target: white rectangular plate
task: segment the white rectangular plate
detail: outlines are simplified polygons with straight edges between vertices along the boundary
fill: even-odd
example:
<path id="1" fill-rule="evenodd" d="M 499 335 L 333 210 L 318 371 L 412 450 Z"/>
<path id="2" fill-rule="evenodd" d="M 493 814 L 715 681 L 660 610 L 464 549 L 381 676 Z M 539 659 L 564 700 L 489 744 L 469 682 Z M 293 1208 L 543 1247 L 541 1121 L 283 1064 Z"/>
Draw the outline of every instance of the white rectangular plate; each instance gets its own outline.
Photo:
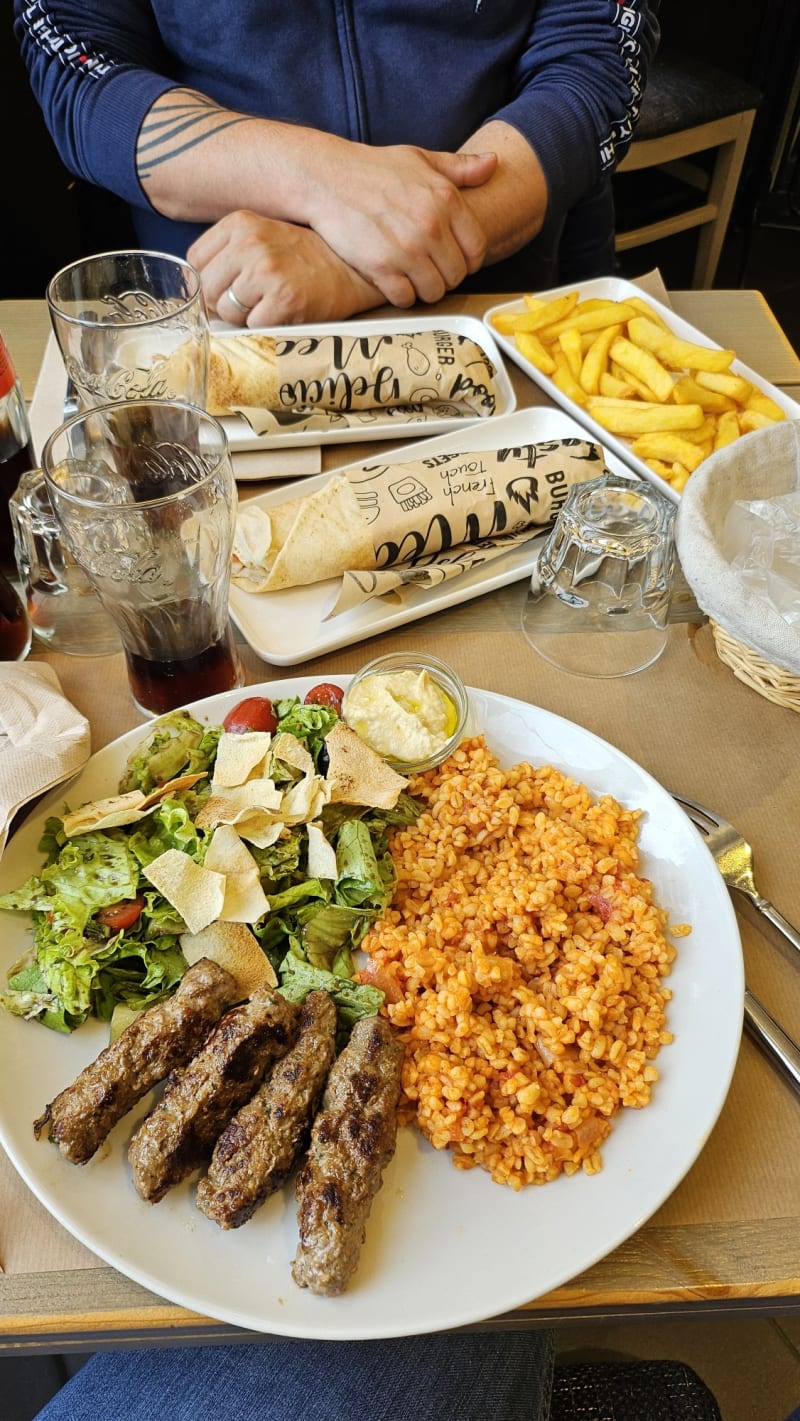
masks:
<path id="1" fill-rule="evenodd" d="M 274 450 L 268 449 L 233 451 L 233 464 L 235 479 L 239 482 L 293 479 L 319 473 L 321 468 L 319 441 Z M 62 358 L 52 331 L 46 345 L 43 359 L 30 407 L 30 421 L 34 448 L 41 451 L 50 434 L 65 421 L 64 407 L 67 384 L 67 377 Z"/>
<path id="2" fill-rule="evenodd" d="M 585 410 L 572 400 L 544 374 L 538 370 L 520 352 L 513 337 L 503 335 L 494 328 L 491 321 L 500 312 L 521 312 L 527 309 L 521 298 L 494 306 L 484 314 L 484 321 L 503 351 L 558 404 L 569 413 L 609 450 L 614 451 L 628 466 L 657 487 L 675 504 L 681 496 L 632 452 L 629 442 L 604 430 Z M 659 313 L 678 337 L 711 348 L 720 349 L 719 345 L 633 283 L 620 278 L 607 277 L 590 280 L 577 287 L 573 284 L 535 294 L 549 301 L 578 288 L 581 300 L 593 298 L 621 301 L 633 295 L 643 298 Z M 800 418 L 800 406 L 789 396 L 768 382 L 739 360 L 734 360 L 730 368 L 767 394 L 793 419 Z"/>
<path id="3" fill-rule="evenodd" d="M 324 620 L 336 600 L 340 585 L 339 579 L 263 594 L 248 593 L 232 585 L 230 599 L 231 616 L 252 649 L 265 660 L 280 666 L 292 666 L 325 652 L 358 642 L 474 598 L 530 575 L 538 548 L 529 541 L 489 563 L 429 590 L 411 586 L 387 599 L 376 598 L 330 620 Z M 508 416 L 472 422 L 467 429 L 404 447 L 396 456 L 404 462 L 439 452 L 473 452 L 569 437 L 586 438 L 586 432 L 570 416 L 557 409 L 541 407 L 516 411 Z M 266 509 L 294 496 L 283 489 L 263 493 L 253 501 Z M 631 477 L 631 470 L 611 454 L 604 438 L 596 441 L 604 446 L 610 471 Z M 325 474 L 303 481 L 304 496 L 323 486 L 334 474 Z"/>
<path id="4" fill-rule="evenodd" d="M 467 415 L 443 415 L 422 409 L 412 412 L 387 409 L 349 413 L 347 425 L 335 412 L 318 411 L 312 422 L 302 423 L 287 413 L 287 427 L 280 433 L 257 435 L 243 417 L 235 416 L 221 419 L 232 450 L 279 449 L 299 446 L 416 438 L 423 434 L 437 435 L 476 424 L 493 423 L 516 408 L 516 397 L 494 335 L 477 317 L 453 316 L 378 319 L 329 324 L 315 324 L 247 329 L 227 328 L 224 332 L 214 327 L 213 333 L 229 335 L 267 334 L 275 336 L 322 335 L 344 335 L 353 339 L 385 332 L 410 333 L 445 329 L 472 339 L 485 351 L 496 367 L 497 406 L 495 414 L 484 419 Z"/>

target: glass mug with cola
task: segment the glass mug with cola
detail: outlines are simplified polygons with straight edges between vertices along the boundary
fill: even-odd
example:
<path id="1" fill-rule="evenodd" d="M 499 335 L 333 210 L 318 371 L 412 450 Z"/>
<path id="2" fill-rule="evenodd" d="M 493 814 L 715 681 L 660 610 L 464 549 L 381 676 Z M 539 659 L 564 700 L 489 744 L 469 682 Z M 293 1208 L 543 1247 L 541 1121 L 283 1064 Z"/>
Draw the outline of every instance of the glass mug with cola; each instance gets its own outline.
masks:
<path id="1" fill-rule="evenodd" d="M 243 684 L 229 620 L 228 600 L 237 497 L 227 440 L 221 424 L 197 407 L 183 402 L 143 400 L 103 406 L 83 412 L 53 433 L 41 454 L 49 494 L 65 543 L 86 574 L 115 623 L 125 652 L 133 700 L 144 713 L 162 714 L 192 700 Z"/>

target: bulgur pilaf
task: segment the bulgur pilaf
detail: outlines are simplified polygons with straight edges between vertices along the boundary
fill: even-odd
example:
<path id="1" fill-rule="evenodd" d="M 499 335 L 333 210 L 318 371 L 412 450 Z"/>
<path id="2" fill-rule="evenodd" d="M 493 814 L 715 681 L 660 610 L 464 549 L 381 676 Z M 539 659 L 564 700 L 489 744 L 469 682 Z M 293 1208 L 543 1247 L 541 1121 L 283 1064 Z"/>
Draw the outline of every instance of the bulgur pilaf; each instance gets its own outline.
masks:
<path id="1" fill-rule="evenodd" d="M 401 1120 L 413 1120 L 436 1148 L 449 1148 L 457 1168 L 481 1167 L 514 1190 L 579 1170 L 594 1174 L 602 1167 L 600 1147 L 620 1106 L 645 1107 L 658 1073 L 653 1063 L 661 1046 L 673 1039 L 665 1024 L 670 992 L 663 984 L 676 954 L 665 934 L 667 915 L 653 900 L 651 882 L 637 875 L 637 811 L 624 808 L 608 795 L 594 800 L 588 789 L 551 767 L 535 768 L 525 762 L 504 770 L 481 737 L 473 737 L 438 768 L 413 778 L 408 790 L 426 806 L 416 824 L 393 834 L 391 851 L 399 879 L 390 910 L 362 942 L 369 957 L 366 974 L 388 989 L 386 1011 L 405 1044 Z"/>

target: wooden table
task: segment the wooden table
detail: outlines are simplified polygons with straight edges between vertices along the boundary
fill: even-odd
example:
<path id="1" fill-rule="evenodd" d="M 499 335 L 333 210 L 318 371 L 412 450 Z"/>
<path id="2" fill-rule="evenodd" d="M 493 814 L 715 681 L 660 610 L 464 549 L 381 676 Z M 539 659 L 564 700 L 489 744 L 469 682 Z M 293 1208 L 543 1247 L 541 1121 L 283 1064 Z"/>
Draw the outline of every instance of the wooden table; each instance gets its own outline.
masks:
<path id="1" fill-rule="evenodd" d="M 714 806 L 742 828 L 756 849 L 762 888 L 792 921 L 800 923 L 800 876 L 797 872 L 797 825 L 800 800 L 800 721 L 795 713 L 775 706 L 740 684 L 717 657 L 707 626 L 674 625 L 661 661 L 641 675 L 605 684 L 567 676 L 534 657 L 518 628 L 525 584 L 519 583 L 389 634 L 302 664 L 296 674 L 332 676 L 357 669 L 366 659 L 389 649 L 421 645 L 454 664 L 467 682 L 528 700 L 588 727 L 626 752 L 665 785 Z M 490 1324 L 506 1328 L 577 1320 L 800 1311 L 800 1101 L 752 1043 L 745 1038 L 727 1102 L 712 1136 L 689 1174 L 656 1215 L 611 1254 L 561 1288 Z M 91 1350 L 110 1345 L 242 1338 L 252 1336 L 165 1302 L 106 1266 L 51 1267 L 44 1242 L 35 1266 L 15 1267 L 12 1228 L 24 1216 L 29 1231 L 58 1230 L 5 1161 L 0 1161 L 0 1318 L 0 1347 L 17 1350 Z M 742 359 L 788 389 L 800 384 L 800 366 L 758 293 L 677 293 L 674 302 L 682 315 L 737 349 Z M 128 698 L 122 657 L 99 661 L 50 655 L 68 696 L 93 722 L 94 748 L 141 721 Z M 745 918 L 740 918 L 748 983 L 800 1040 L 800 965 Z M 0 302 L 0 324 L 26 389 L 31 394 L 49 327 L 43 302 Z M 260 661 L 247 647 L 244 658 L 250 683 L 291 674 Z M 538 389 L 515 366 L 510 371 L 520 406 L 543 402 Z M 496 298 L 447 298 L 441 311 L 478 314 Z M 324 455 L 327 468 L 353 458 L 352 447 L 337 446 Z M 97 670 L 101 665 L 103 693 L 97 700 Z"/>

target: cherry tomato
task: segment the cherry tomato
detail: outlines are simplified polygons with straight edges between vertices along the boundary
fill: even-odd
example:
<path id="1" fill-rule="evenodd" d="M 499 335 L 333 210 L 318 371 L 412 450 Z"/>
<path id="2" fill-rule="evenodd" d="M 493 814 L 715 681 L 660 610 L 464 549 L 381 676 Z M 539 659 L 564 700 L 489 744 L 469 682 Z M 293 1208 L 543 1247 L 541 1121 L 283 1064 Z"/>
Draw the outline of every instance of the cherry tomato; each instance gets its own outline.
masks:
<path id="1" fill-rule="evenodd" d="M 223 727 L 228 733 L 241 734 L 252 731 L 273 733 L 277 728 L 278 722 L 274 712 L 272 703 L 269 699 L 261 697 L 250 697 L 243 700 L 228 713 L 223 722 Z"/>
<path id="2" fill-rule="evenodd" d="M 136 898 L 119 902 L 105 907 L 99 910 L 96 915 L 96 920 L 103 925 L 110 928 L 114 933 L 130 927 L 137 921 L 145 906 L 145 899 L 139 895 Z"/>
<path id="3" fill-rule="evenodd" d="M 304 698 L 304 703 L 325 706 L 330 708 L 341 714 L 342 705 L 344 693 L 341 687 L 332 683 L 321 683 L 311 688 Z"/>
<path id="4" fill-rule="evenodd" d="M 381 965 L 368 958 L 364 966 L 353 976 L 353 980 L 361 984 L 372 986 L 383 991 L 387 1004 L 395 1004 L 402 1001 L 404 996 L 402 988 L 392 970 L 393 964 Z"/>

